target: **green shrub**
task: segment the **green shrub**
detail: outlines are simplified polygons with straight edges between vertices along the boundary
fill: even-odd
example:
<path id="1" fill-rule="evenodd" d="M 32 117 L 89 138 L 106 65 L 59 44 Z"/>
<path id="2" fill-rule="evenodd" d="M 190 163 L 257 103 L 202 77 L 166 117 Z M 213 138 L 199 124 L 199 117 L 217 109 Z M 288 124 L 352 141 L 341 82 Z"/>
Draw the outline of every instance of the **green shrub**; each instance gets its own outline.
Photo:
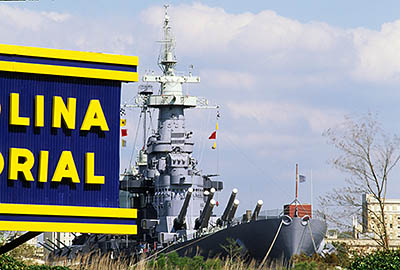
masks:
<path id="1" fill-rule="evenodd" d="M 26 269 L 26 265 L 23 263 L 14 259 L 15 258 L 5 255 L 1 255 L 0 258 L 0 269 L 5 270 L 9 270 L 7 269 L 14 270 L 22 270 Z"/>
<path id="2" fill-rule="evenodd" d="M 351 270 L 377 270 L 375 269 L 395 270 L 400 269 L 400 250 L 380 250 L 370 254 L 366 254 L 359 256 L 355 256 L 352 261 L 349 268 Z"/>
<path id="3" fill-rule="evenodd" d="M 0 269 L 3 270 L 68 270 L 71 268 L 60 266 L 56 266 L 36 265 L 26 265 L 22 262 L 17 260 L 10 256 L 6 255 L 1 255 L 0 258 Z"/>

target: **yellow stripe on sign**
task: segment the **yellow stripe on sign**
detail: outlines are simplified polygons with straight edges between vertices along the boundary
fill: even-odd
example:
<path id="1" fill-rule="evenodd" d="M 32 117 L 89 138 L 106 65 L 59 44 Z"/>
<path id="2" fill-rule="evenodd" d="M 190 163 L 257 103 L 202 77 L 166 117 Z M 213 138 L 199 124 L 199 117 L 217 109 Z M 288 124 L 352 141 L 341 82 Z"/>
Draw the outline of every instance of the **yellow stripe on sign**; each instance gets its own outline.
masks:
<path id="1" fill-rule="evenodd" d="M 26 56 L 34 57 L 38 57 L 60 59 L 78 61 L 82 61 L 102 63 L 116 64 L 137 66 L 139 61 L 137 56 L 129 56 L 109 54 L 98 53 L 92 52 L 86 52 L 67 50 L 53 49 L 32 47 L 0 44 L 0 54 L 6 54 Z"/>
<path id="2" fill-rule="evenodd" d="M 41 205 L 19 204 L 12 204 L 0 203 L 0 214 L 10 214 L 33 215 L 39 215 L 62 216 L 89 217 L 117 218 L 128 218 L 133 219 L 137 218 L 137 209 L 125 208 L 116 208 L 94 207 L 72 206 L 50 205 Z"/>
<path id="3" fill-rule="evenodd" d="M 134 82 L 138 81 L 138 72 L 118 71 L 112 70 L 96 69 L 76 67 L 71 67 L 39 64 L 23 63 L 14 62 L 0 61 L 0 70 L 4 71 L 29 73 L 40 74 L 52 75 L 89 78 L 100 79 L 114 80 L 126 82 Z"/>
<path id="4" fill-rule="evenodd" d="M 23 231 L 46 232 L 71 232 L 88 233 L 111 234 L 137 234 L 137 225 L 125 225 L 103 224 L 95 224 L 69 223 L 65 223 L 37 222 L 32 222 L 10 221 L 0 221 L 0 231 L 7 231 L 11 230 L 16 231 Z"/>

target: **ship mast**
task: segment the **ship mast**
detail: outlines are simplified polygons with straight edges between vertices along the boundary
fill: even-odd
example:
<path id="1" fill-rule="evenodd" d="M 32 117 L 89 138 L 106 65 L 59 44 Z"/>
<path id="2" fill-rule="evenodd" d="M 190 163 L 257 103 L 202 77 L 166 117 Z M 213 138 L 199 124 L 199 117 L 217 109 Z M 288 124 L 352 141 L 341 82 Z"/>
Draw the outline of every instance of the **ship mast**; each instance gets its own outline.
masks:
<path id="1" fill-rule="evenodd" d="M 175 53 L 175 40 L 172 33 L 171 28 L 169 24 L 169 18 L 167 10 L 169 6 L 164 4 L 165 12 L 163 30 L 164 37 L 162 41 L 158 41 L 163 44 L 162 49 L 162 53 L 160 53 L 158 63 L 160 68 L 163 72 L 164 75 L 171 75 L 171 76 L 175 75 L 174 73 L 174 69 L 177 63 Z"/>
<path id="2" fill-rule="evenodd" d="M 199 83 L 201 78 L 190 75 L 186 76 L 177 76 L 175 69 L 177 62 L 175 54 L 175 39 L 171 31 L 170 20 L 167 11 L 168 7 L 166 4 L 165 9 L 163 28 L 163 37 L 161 41 L 161 48 L 158 63 L 163 75 L 143 75 L 143 82 L 154 82 L 160 84 L 160 93 L 150 95 L 147 101 L 147 107 L 158 109 L 158 124 L 157 131 L 147 139 L 147 176 L 154 181 L 155 193 L 153 205 L 155 206 L 160 223 L 157 227 L 157 232 L 168 233 L 164 236 L 169 238 L 168 234 L 180 230 L 193 229 L 195 220 L 200 214 L 201 207 L 204 202 L 204 181 L 201 172 L 196 168 L 197 162 L 192 155 L 194 144 L 191 138 L 193 133 L 185 129 L 185 109 L 198 107 L 199 99 L 195 96 L 183 95 L 183 83 Z"/>

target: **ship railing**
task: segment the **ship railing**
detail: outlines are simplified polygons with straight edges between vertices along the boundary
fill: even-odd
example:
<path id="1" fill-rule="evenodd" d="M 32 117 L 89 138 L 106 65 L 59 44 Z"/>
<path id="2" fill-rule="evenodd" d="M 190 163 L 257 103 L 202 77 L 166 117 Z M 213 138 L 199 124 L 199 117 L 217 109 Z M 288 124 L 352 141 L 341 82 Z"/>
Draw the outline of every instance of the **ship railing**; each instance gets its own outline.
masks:
<path id="1" fill-rule="evenodd" d="M 284 215 L 284 213 L 283 209 L 271 209 L 269 210 L 265 210 L 261 211 L 257 219 L 273 219 L 278 218 Z M 320 211 L 316 210 L 312 210 L 314 211 L 311 211 L 311 217 L 314 219 L 326 220 L 326 218 L 324 214 Z"/>
<path id="2" fill-rule="evenodd" d="M 180 243 L 185 242 L 189 239 L 192 239 L 217 232 L 223 229 L 225 229 L 218 226 L 215 225 L 217 224 L 209 224 L 212 225 L 207 228 L 205 228 L 196 232 L 194 232 L 190 235 L 182 235 L 174 240 L 172 243 Z"/>

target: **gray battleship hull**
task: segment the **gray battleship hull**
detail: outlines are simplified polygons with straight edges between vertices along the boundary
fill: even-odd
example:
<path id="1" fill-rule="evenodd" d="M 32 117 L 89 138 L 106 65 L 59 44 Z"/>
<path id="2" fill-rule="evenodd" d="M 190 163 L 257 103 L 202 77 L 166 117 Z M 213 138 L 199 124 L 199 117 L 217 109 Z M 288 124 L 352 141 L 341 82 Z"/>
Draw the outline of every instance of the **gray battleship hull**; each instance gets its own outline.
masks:
<path id="1" fill-rule="evenodd" d="M 181 243 L 172 245 L 166 252 L 175 251 L 181 256 L 187 256 L 191 257 L 198 255 L 208 258 L 219 256 L 229 255 L 223 247 L 227 247 L 229 244 L 228 238 L 234 240 L 238 245 L 242 247 L 241 251 L 245 252 L 249 259 L 262 260 L 268 252 L 281 224 L 282 218 L 274 218 L 270 219 L 260 220 L 252 222 L 239 224 L 202 237 Z M 327 227 L 324 221 L 316 219 L 310 219 L 308 225 L 302 225 L 302 218 L 293 218 L 291 223 L 287 225 L 283 224 L 268 257 L 269 260 L 280 259 L 287 261 L 295 254 L 302 254 L 311 255 L 316 252 L 325 235 Z"/>

